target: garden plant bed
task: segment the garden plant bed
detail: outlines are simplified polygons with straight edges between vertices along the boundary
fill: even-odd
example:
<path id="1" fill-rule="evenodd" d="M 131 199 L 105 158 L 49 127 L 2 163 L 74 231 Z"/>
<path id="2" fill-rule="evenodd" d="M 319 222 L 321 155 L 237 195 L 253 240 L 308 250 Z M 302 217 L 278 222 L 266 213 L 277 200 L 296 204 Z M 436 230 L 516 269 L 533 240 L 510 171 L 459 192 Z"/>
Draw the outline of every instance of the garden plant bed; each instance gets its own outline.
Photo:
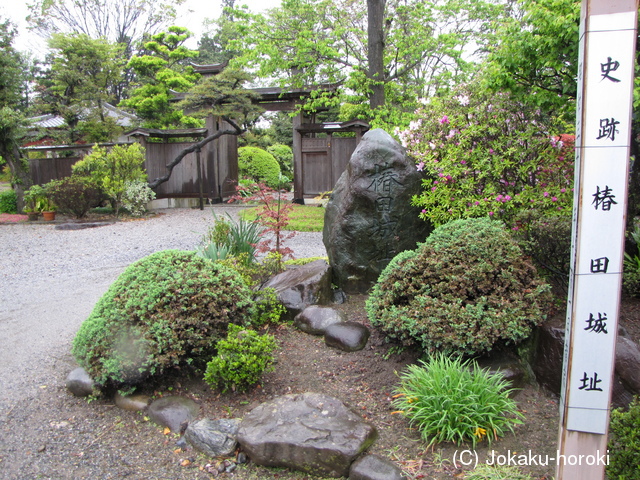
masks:
<path id="1" fill-rule="evenodd" d="M 391 398 L 397 382 L 397 373 L 419 357 L 418 352 L 400 351 L 374 330 L 366 348 L 360 352 L 346 353 L 327 347 L 322 338 L 305 334 L 288 325 L 269 329 L 279 342 L 275 372 L 266 375 L 261 385 L 245 393 L 221 393 L 211 390 L 195 372 L 177 372 L 146 388 L 144 392 L 153 396 L 182 395 L 197 400 L 201 409 L 200 417 L 215 418 L 240 417 L 264 401 L 287 393 L 319 392 L 337 397 L 377 427 L 380 437 L 369 450 L 392 460 L 404 469 L 409 478 L 443 479 L 460 478 L 472 468 L 454 464 L 454 459 L 470 447 L 441 444 L 429 449 L 401 415 L 392 413 Z M 120 410 L 107 398 L 90 401 L 72 396 L 64 386 L 65 375 L 75 364 L 68 354 L 61 362 L 58 378 L 41 387 L 39 396 L 28 405 L 15 406 L 1 430 L 5 445 L 10 436 L 11 456 L 0 456 L 2 478 L 16 479 L 29 478 L 75 479 L 84 478 L 181 479 L 205 479 L 214 477 L 207 470 L 223 460 L 208 458 L 189 447 L 184 450 L 175 445 L 179 436 L 166 433 L 142 414 Z M 558 423 L 558 402 L 556 397 L 533 385 L 526 385 L 515 397 L 526 419 L 524 424 L 516 427 L 515 432 L 488 445 L 484 441 L 475 448 L 481 461 L 493 450 L 498 455 L 520 454 L 555 455 Z M 221 473 L 215 478 L 260 479 L 304 479 L 319 478 L 288 470 L 259 467 L 250 462 L 229 473 Z M 346 312 L 351 320 L 368 323 L 364 311 L 365 296 L 351 296 L 347 303 L 336 307 Z M 636 324 L 638 301 L 627 300 L 621 318 L 634 339 L 639 340 Z M 551 465 L 523 468 L 535 478 L 552 478 L 555 466 Z"/>

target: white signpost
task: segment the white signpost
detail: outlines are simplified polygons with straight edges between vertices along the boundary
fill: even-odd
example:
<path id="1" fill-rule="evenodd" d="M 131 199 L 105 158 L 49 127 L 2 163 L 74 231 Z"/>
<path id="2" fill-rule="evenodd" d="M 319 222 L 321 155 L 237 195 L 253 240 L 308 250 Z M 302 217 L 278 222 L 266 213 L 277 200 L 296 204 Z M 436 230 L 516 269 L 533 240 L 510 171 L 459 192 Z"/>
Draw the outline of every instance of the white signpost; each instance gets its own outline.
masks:
<path id="1" fill-rule="evenodd" d="M 581 17 L 576 136 L 576 157 L 571 282 L 568 300 L 561 402 L 561 412 L 556 479 L 604 479 L 604 462 L 598 460 L 606 458 L 607 434 L 614 365 L 623 259 L 630 143 L 638 0 L 583 0 Z"/>

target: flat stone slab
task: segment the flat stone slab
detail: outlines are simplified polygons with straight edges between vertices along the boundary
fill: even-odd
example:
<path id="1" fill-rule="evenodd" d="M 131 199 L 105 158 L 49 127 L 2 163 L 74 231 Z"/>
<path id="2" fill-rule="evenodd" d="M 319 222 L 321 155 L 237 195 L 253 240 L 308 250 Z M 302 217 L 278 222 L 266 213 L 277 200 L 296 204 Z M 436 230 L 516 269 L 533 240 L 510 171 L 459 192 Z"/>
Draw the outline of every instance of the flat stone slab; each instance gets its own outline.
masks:
<path id="1" fill-rule="evenodd" d="M 305 309 L 294 318 L 294 325 L 303 332 L 315 335 L 324 335 L 327 328 L 331 325 L 346 321 L 346 316 L 341 312 L 329 307 L 311 305 Z"/>
<path id="2" fill-rule="evenodd" d="M 65 223 L 57 225 L 54 228 L 57 230 L 78 230 L 91 228 L 95 228 L 113 224 L 116 222 L 84 222 L 82 223 Z"/>
<path id="3" fill-rule="evenodd" d="M 377 434 L 375 427 L 350 410 L 339 399 L 315 393 L 305 393 L 278 397 L 257 407 L 247 414 L 242 421 L 238 433 L 238 441 L 251 460 L 260 465 L 276 467 L 284 467 L 302 471 L 315 475 L 333 477 L 348 476 L 350 466 L 354 459 L 375 441 Z"/>
<path id="4" fill-rule="evenodd" d="M 377 455 L 363 455 L 354 462 L 351 467 L 349 476 L 349 480 L 408 480 L 402 475 L 402 471 L 399 467 L 389 460 Z"/>
<path id="5" fill-rule="evenodd" d="M 192 400 L 184 397 L 176 396 L 163 397 L 151 403 L 148 408 L 148 414 L 151 420 L 163 427 L 168 427 L 173 433 L 179 433 L 190 422 L 197 417 L 199 410 L 198 404 Z"/>
<path id="6" fill-rule="evenodd" d="M 367 327 L 357 322 L 348 321 L 334 324 L 329 326 L 325 332 L 325 344 L 330 347 L 337 348 L 347 352 L 351 352 L 361 350 L 366 346 L 370 333 Z"/>

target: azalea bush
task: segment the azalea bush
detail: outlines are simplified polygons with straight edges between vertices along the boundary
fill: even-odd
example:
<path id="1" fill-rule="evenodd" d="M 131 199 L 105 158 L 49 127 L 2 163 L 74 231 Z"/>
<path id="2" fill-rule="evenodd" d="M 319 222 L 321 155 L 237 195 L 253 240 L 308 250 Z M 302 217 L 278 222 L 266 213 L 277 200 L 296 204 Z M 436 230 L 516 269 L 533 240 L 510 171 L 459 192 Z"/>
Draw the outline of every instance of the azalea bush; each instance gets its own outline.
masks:
<path id="1" fill-rule="evenodd" d="M 453 219 L 490 216 L 502 220 L 511 228 L 519 228 L 514 217 L 523 210 L 535 209 L 542 215 L 570 215 L 573 196 L 573 136 L 555 134 L 552 120 L 541 112 L 517 101 L 507 93 L 486 93 L 478 85 L 465 85 L 445 97 L 435 97 L 416 112 L 419 119 L 411 123 L 408 129 L 397 133 L 409 154 L 415 158 L 417 169 L 425 172 L 424 192 L 414 197 L 413 204 L 422 208 L 421 216 L 436 225 L 441 225 Z"/>

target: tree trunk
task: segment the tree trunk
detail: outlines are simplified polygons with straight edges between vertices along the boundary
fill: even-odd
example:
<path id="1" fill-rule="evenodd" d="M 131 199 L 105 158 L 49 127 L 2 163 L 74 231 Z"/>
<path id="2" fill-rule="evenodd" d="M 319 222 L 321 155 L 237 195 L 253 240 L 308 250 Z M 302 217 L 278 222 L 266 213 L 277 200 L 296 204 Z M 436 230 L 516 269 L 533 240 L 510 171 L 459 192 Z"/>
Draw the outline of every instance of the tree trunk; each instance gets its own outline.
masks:
<path id="1" fill-rule="evenodd" d="M 370 107 L 372 110 L 385 104 L 384 79 L 384 37 L 383 26 L 386 0 L 367 0 L 368 16 L 368 58 L 369 68 L 368 75 L 370 82 L 370 91 L 369 95 Z"/>
<path id="2" fill-rule="evenodd" d="M 15 144 L 4 148 L 0 144 L 0 155 L 6 162 L 8 164 L 11 175 L 11 181 L 17 197 L 17 211 L 22 213 L 24 206 L 24 191 L 28 189 L 32 184 L 32 182 L 29 171 L 28 164 L 24 164 L 19 148 Z"/>

